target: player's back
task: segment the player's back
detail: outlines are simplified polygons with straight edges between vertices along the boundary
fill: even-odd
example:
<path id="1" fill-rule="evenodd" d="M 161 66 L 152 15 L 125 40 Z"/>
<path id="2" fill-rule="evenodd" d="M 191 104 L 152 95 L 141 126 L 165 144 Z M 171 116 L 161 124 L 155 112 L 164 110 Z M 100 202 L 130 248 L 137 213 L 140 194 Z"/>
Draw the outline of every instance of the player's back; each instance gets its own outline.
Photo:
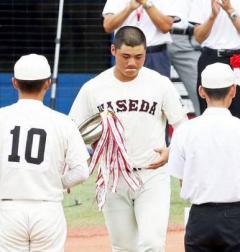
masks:
<path id="1" fill-rule="evenodd" d="M 40 200 L 58 201 L 62 199 L 62 190 L 63 190 L 61 178 L 65 163 L 65 158 L 71 126 L 71 121 L 64 115 L 54 111 L 43 105 L 40 101 L 28 99 L 20 99 L 18 102 L 10 106 L 0 109 L 0 199 Z"/>

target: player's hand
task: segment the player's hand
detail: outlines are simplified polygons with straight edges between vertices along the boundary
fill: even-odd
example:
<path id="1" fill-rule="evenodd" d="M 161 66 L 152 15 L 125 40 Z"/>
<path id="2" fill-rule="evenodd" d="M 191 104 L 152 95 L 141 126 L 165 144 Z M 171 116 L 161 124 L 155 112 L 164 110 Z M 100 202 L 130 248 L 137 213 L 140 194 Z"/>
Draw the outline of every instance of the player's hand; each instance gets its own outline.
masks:
<path id="1" fill-rule="evenodd" d="M 139 1 L 135 0 L 131 0 L 129 6 L 129 7 L 132 11 L 138 8 L 141 4 L 140 5 Z"/>
<path id="2" fill-rule="evenodd" d="M 222 0 L 220 4 L 220 5 L 224 11 L 225 10 L 228 14 L 233 10 L 234 10 L 231 4 L 231 1 L 229 0 Z"/>
<path id="3" fill-rule="evenodd" d="M 219 14 L 221 6 L 220 4 L 220 0 L 213 0 L 211 1 L 212 11 L 212 17 L 215 17 Z"/>
<path id="4" fill-rule="evenodd" d="M 152 163 L 148 166 L 148 169 L 155 169 L 160 167 L 167 163 L 169 154 L 169 150 L 168 148 L 165 148 L 161 149 L 155 149 L 154 151 L 158 153 L 159 154 L 159 158 L 156 162 Z"/>

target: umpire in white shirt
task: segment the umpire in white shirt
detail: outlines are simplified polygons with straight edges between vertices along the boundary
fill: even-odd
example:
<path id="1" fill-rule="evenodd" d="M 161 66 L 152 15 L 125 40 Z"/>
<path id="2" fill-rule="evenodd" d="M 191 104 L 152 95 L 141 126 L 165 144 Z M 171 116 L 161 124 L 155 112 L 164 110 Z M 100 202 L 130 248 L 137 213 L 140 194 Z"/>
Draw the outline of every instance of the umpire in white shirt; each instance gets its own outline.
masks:
<path id="1" fill-rule="evenodd" d="M 186 229 L 185 240 L 185 252 L 221 252 L 225 251 L 240 252 L 240 140 L 240 119 L 231 115 L 228 109 L 236 93 L 235 77 L 233 72 L 229 65 L 221 63 L 215 63 L 206 67 L 202 74 L 202 86 L 199 87 L 199 92 L 202 98 L 206 100 L 208 106 L 203 115 L 186 122 L 177 129 L 174 133 L 171 144 L 169 157 L 168 168 L 171 175 L 178 178 L 182 181 L 181 196 L 184 200 L 189 200 L 192 204 Z"/>

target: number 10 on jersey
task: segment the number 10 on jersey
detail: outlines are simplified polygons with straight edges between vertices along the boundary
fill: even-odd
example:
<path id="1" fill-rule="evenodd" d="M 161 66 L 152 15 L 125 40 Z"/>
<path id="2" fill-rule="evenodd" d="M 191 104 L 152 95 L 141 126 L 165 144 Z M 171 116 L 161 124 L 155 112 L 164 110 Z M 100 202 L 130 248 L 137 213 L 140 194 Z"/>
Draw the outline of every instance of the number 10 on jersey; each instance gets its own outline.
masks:
<path id="1" fill-rule="evenodd" d="M 36 164 L 36 165 L 40 164 L 44 161 L 44 157 L 46 141 L 47 134 L 45 130 L 44 129 L 36 128 L 30 128 L 27 132 L 27 137 L 25 145 L 25 156 L 23 157 L 19 156 L 19 143 L 21 136 L 21 127 L 19 126 L 15 126 L 10 132 L 11 135 L 12 133 L 12 144 L 11 153 L 8 157 L 8 161 L 11 162 L 19 162 L 24 157 L 27 163 Z M 39 139 L 36 153 L 38 154 L 34 156 L 32 154 L 34 138 L 38 137 Z"/>

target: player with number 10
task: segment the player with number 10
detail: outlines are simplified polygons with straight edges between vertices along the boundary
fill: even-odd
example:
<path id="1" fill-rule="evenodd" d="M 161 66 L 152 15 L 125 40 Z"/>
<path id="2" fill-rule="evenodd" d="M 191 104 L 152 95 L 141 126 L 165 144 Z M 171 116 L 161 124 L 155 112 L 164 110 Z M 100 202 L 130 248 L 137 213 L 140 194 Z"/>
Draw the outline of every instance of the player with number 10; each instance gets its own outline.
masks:
<path id="1" fill-rule="evenodd" d="M 16 103 L 0 109 L 0 224 L 0 250 L 13 252 L 26 251 L 53 251 L 60 252 L 64 251 L 64 245 L 66 237 L 66 223 L 61 202 L 63 198 L 63 189 L 76 185 L 86 179 L 89 175 L 87 163 L 88 155 L 82 139 L 75 124 L 65 115 L 52 110 L 43 105 L 42 101 L 47 90 L 51 83 L 51 73 L 49 64 L 44 56 L 33 54 L 23 56 L 15 63 L 13 85 L 18 91 L 19 99 Z M 63 171 L 67 164 L 68 170 Z"/>

